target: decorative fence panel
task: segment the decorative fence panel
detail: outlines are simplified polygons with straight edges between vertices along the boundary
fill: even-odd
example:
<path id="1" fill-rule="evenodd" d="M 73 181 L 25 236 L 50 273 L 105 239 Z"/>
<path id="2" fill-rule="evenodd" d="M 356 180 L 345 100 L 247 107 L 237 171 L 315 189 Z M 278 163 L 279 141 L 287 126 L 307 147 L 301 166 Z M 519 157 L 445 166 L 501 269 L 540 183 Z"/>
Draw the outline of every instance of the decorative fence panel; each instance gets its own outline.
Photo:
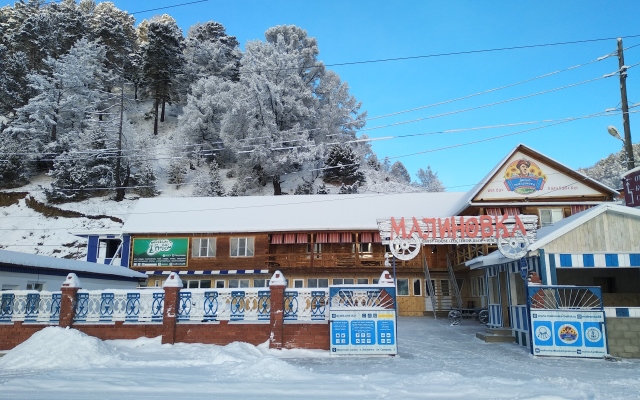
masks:
<path id="1" fill-rule="evenodd" d="M 163 318 L 164 300 L 164 291 L 155 289 L 133 290 L 135 291 L 113 290 L 93 291 L 79 290 L 77 295 L 76 312 L 74 323 L 108 323 L 118 321 L 124 321 L 134 323 L 161 323 Z"/>
<path id="2" fill-rule="evenodd" d="M 290 321 L 294 320 L 299 321 L 323 321 L 327 320 L 329 297 L 329 293 L 327 289 L 294 289 L 285 291 L 284 296 L 284 321 Z"/>
<path id="3" fill-rule="evenodd" d="M 59 320 L 61 296 L 61 292 L 42 292 L 27 290 L 21 290 L 19 291 L 7 291 L 3 292 L 0 298 L 0 323 L 4 322 L 8 323 L 20 321 L 35 323 L 57 323 Z"/>

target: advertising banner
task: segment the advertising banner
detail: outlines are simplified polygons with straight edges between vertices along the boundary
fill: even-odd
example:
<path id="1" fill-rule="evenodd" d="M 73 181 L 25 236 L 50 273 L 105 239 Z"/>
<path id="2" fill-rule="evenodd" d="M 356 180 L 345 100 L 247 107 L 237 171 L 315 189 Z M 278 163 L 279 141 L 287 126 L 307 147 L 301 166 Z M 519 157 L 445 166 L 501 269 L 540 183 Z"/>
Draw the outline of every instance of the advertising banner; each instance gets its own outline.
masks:
<path id="1" fill-rule="evenodd" d="M 134 238 L 133 243 L 133 266 L 187 266 L 188 242 L 188 238 Z"/>
<path id="2" fill-rule="evenodd" d="M 540 356 L 573 357 L 592 358 L 604 358 L 607 354 L 607 344 L 604 311 L 600 310 L 595 311 L 579 310 L 559 310 L 537 309 L 531 308 L 530 313 L 533 351 L 533 355 Z"/>
<path id="3" fill-rule="evenodd" d="M 334 286 L 330 287 L 330 347 L 332 356 L 351 355 L 397 355 L 395 296 L 395 288 L 391 286 L 363 286 L 358 287 L 354 286 L 346 287 Z"/>

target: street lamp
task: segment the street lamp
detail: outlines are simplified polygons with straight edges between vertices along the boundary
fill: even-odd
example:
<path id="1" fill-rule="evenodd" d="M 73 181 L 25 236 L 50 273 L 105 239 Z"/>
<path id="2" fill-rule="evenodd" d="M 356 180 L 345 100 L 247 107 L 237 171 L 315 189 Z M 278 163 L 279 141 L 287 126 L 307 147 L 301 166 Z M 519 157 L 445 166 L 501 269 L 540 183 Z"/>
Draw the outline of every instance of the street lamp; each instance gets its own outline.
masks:
<path id="1" fill-rule="evenodd" d="M 615 127 L 610 125 L 607 128 L 608 133 L 615 138 L 623 142 L 624 149 L 627 157 L 627 169 L 630 170 L 635 168 L 635 164 L 632 144 L 626 140 L 622 138 L 619 132 Z M 630 134 L 629 137 L 630 140 Z"/>

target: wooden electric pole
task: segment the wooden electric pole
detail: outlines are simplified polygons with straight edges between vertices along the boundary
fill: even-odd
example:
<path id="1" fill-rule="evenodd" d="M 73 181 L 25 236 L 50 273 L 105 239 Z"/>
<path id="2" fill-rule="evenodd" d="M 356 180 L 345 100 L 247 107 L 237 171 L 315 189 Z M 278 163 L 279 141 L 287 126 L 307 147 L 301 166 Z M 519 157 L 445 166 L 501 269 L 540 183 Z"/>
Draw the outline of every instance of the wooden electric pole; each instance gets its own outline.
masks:
<path id="1" fill-rule="evenodd" d="M 632 142 L 630 128 L 629 115 L 626 86 L 627 70 L 627 66 L 624 65 L 624 59 L 622 39 L 618 37 L 617 42 L 617 54 L 619 62 L 619 75 L 620 79 L 621 101 L 623 116 L 624 139 L 625 151 L 627 155 L 627 166 L 628 170 L 635 168 L 635 163 L 634 159 Z"/>

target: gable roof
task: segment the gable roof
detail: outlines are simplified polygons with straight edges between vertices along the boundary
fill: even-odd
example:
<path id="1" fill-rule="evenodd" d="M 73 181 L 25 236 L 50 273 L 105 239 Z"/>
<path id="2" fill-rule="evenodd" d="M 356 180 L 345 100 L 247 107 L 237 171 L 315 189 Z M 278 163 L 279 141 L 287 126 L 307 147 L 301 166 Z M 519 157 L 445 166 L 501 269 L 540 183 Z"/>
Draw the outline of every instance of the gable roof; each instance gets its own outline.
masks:
<path id="1" fill-rule="evenodd" d="M 603 195 L 608 195 L 614 197 L 618 197 L 618 191 L 607 186 L 549 157 L 521 143 L 515 147 L 477 184 L 469 191 L 461 209 L 457 210 L 456 215 L 459 214 L 471 205 L 476 196 L 482 192 L 484 188 L 488 185 L 505 166 L 508 160 L 517 152 L 521 152 L 531 157 L 541 161 L 555 169 L 561 170 L 567 175 L 579 182 L 595 190 L 603 193 Z"/>
<path id="2" fill-rule="evenodd" d="M 321 231 L 356 230 L 378 230 L 376 219 L 392 217 L 443 217 L 455 215 L 466 195 L 464 192 L 440 192 L 432 193 L 370 194 L 336 195 L 219 197 L 159 198 L 140 198 L 122 228 L 123 233 L 135 234 L 170 233 L 231 233 L 254 232 Z"/>
<path id="3" fill-rule="evenodd" d="M 605 203 L 560 220 L 552 225 L 541 228 L 537 231 L 537 237 L 536 242 L 532 243 L 528 248 L 529 251 L 540 249 L 547 244 L 588 221 L 606 212 L 610 212 L 640 217 L 640 210 L 633 208 L 611 203 Z"/>
<path id="4" fill-rule="evenodd" d="M 108 265 L 82 261 L 58 258 L 47 256 L 23 253 L 5 250 L 0 250 L 0 266 L 30 267 L 68 272 L 76 272 L 93 274 L 102 276 L 103 280 L 111 277 L 119 277 L 141 279 L 146 279 L 147 275 L 121 266 Z"/>

